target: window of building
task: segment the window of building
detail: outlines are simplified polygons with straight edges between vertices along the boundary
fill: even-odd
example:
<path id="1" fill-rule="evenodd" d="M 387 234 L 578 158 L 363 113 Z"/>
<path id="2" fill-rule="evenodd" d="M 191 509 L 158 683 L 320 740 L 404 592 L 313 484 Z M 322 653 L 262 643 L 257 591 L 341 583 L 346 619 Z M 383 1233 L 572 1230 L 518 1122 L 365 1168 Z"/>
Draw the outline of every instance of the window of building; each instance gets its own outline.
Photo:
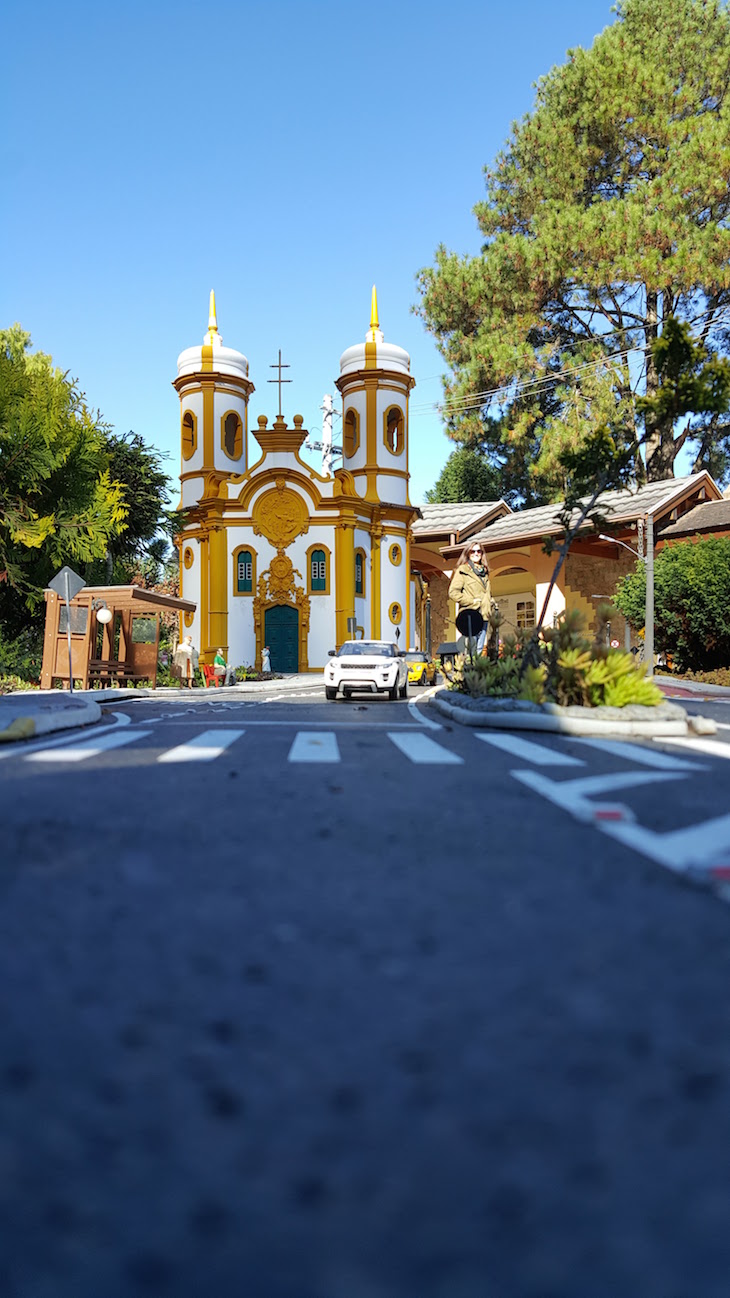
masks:
<path id="1" fill-rule="evenodd" d="M 518 601 L 516 605 L 516 624 L 518 629 L 526 629 L 534 627 L 535 621 L 536 606 L 534 600 Z"/>
<path id="2" fill-rule="evenodd" d="M 232 459 L 240 458 L 242 451 L 242 424 L 238 413 L 230 411 L 222 418 L 222 444 L 225 454 Z"/>
<path id="3" fill-rule="evenodd" d="M 311 565 L 311 587 L 312 591 L 324 591 L 326 587 L 326 557 L 322 550 L 317 549 L 312 552 L 310 563 Z"/>
<path id="4" fill-rule="evenodd" d="M 354 455 L 359 445 L 359 421 L 357 412 L 351 408 L 346 411 L 344 422 L 344 453 L 346 457 L 350 457 Z"/>
<path id="5" fill-rule="evenodd" d="M 385 420 L 385 445 L 392 454 L 398 455 L 403 451 L 404 443 L 404 424 L 403 413 L 400 407 L 392 406 L 386 411 Z"/>
<path id="6" fill-rule="evenodd" d="M 249 547 L 241 547 L 234 552 L 233 559 L 233 590 L 235 595 L 248 595 L 254 592 L 256 584 L 256 553 Z"/>
<path id="7" fill-rule="evenodd" d="M 182 440 L 182 451 L 183 459 L 187 460 L 191 458 L 196 448 L 197 440 L 196 420 L 194 414 L 187 409 L 182 416 L 181 434 Z"/>
<path id="8" fill-rule="evenodd" d="M 327 547 L 320 544 L 310 548 L 307 552 L 307 571 L 308 593 L 314 595 L 330 594 L 330 553 Z"/>
<path id="9" fill-rule="evenodd" d="M 357 550 L 355 553 L 355 592 L 356 596 L 365 596 L 365 564 L 366 562 L 364 550 Z"/>

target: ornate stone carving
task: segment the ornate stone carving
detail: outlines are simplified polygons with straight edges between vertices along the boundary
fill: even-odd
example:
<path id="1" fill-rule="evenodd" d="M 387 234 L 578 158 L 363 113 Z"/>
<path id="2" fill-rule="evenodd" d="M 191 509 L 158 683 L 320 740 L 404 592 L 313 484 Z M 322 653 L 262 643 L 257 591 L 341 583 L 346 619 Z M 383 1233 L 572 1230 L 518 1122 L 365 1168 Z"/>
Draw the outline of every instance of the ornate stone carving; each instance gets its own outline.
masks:
<path id="1" fill-rule="evenodd" d="M 309 513 L 305 502 L 298 494 L 287 487 L 285 479 L 283 475 L 276 478 L 275 488 L 266 492 L 255 503 L 252 513 L 253 530 L 255 534 L 265 536 L 268 541 L 279 550 L 287 548 L 297 536 L 308 531 L 309 525 Z"/>
<path id="2" fill-rule="evenodd" d="M 257 584 L 257 593 L 253 601 L 253 608 L 256 643 L 257 665 L 260 665 L 263 636 L 264 616 L 266 609 L 274 605 L 286 604 L 296 607 L 299 612 L 299 670 L 306 670 L 308 665 L 308 651 L 307 640 L 310 621 L 310 598 L 303 587 L 295 585 L 295 576 L 303 577 L 294 567 L 291 560 L 280 547 L 269 568 L 261 574 Z"/>

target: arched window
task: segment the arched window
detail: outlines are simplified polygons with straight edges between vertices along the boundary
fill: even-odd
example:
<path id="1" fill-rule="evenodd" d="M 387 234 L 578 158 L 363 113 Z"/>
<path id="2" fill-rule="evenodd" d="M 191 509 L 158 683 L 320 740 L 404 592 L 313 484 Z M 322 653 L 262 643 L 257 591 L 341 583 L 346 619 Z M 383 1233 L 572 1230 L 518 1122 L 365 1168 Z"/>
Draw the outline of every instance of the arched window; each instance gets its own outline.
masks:
<path id="1" fill-rule="evenodd" d="M 345 457 L 350 457 L 354 455 L 359 445 L 359 421 L 357 412 L 351 408 L 346 411 L 344 422 L 344 453 Z"/>
<path id="2" fill-rule="evenodd" d="M 355 596 L 365 596 L 365 574 L 366 558 L 365 553 L 361 548 L 355 551 Z"/>
<path id="3" fill-rule="evenodd" d="M 321 592 L 325 590 L 326 586 L 326 558 L 323 550 L 317 549 L 312 552 L 310 561 L 311 569 L 311 588 L 313 592 Z"/>
<path id="4" fill-rule="evenodd" d="M 320 544 L 309 548 L 307 552 L 307 583 L 308 593 L 314 595 L 328 595 L 330 591 L 330 552 L 327 547 Z"/>
<path id="5" fill-rule="evenodd" d="M 239 547 L 233 554 L 233 589 L 234 595 L 252 595 L 256 585 L 256 553 L 249 547 Z"/>
<path id="6" fill-rule="evenodd" d="M 402 409 L 396 406 L 391 406 L 385 413 L 385 446 L 393 455 L 399 455 L 404 449 L 404 421 Z"/>
<path id="7" fill-rule="evenodd" d="M 187 460 L 191 458 L 195 451 L 197 443 L 197 436 L 196 419 L 194 414 L 190 410 L 186 410 L 182 416 L 181 432 L 182 444 L 182 451 L 183 459 Z"/>
<path id="8" fill-rule="evenodd" d="M 242 452 L 242 423 L 239 415 L 235 411 L 230 411 L 222 418 L 222 446 L 225 453 L 230 459 L 239 459 Z"/>

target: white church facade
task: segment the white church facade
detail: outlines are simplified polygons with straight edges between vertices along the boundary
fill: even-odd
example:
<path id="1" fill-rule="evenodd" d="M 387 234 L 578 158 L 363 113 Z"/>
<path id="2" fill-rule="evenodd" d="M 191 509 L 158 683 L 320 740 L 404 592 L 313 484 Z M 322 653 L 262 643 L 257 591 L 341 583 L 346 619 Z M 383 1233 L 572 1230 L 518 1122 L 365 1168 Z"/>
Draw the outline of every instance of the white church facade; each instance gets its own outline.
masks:
<path id="1" fill-rule="evenodd" d="M 180 354 L 175 385 L 181 404 L 181 504 L 184 520 L 179 533 L 181 597 L 196 603 L 196 613 L 185 613 L 182 634 L 191 634 L 203 663 L 210 663 L 219 646 L 230 663 L 261 666 L 261 649 L 270 647 L 272 670 L 287 672 L 322 670 L 329 652 L 348 638 L 385 639 L 405 648 L 419 641 L 418 580 L 411 577 L 412 524 L 419 512 L 409 501 L 409 395 L 415 384 L 406 350 L 385 341 L 378 322 L 377 300 L 373 289 L 370 327 L 363 342 L 342 353 L 337 386 L 342 397 L 343 463 L 332 473 L 319 473 L 299 456 L 308 434 L 298 414 L 288 426 L 280 411 L 272 423 L 260 415 L 253 433 L 261 456 L 248 465 L 248 408 L 254 388 L 245 355 L 221 343 L 212 292 L 208 330 L 201 346 L 188 348 Z"/>

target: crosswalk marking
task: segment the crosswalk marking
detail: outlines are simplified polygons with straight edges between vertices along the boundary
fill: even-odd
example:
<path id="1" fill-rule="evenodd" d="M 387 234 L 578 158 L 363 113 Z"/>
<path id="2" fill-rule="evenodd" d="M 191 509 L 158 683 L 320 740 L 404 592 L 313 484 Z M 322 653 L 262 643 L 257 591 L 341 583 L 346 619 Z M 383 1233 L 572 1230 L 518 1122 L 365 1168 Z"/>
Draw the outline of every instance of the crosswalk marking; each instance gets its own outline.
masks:
<path id="1" fill-rule="evenodd" d="M 288 755 L 288 761 L 294 763 L 309 763 L 313 762 L 334 763 L 340 761 L 340 753 L 335 733 L 330 731 L 321 732 L 299 731 L 296 735 Z"/>
<path id="2" fill-rule="evenodd" d="M 705 769 L 693 762 L 674 757 L 658 750 L 622 741 L 597 738 L 575 738 L 573 742 L 591 747 L 618 757 L 625 758 L 637 763 L 661 770 L 688 771 Z M 671 739 L 661 738 L 659 742 L 672 742 Z"/>
<path id="3" fill-rule="evenodd" d="M 662 743 L 671 744 L 686 748 L 694 752 L 706 753 L 716 757 L 730 759 L 730 745 L 704 738 L 685 737 L 666 737 L 661 740 Z M 697 770 L 696 764 L 692 763 L 693 767 Z"/>
<path id="4" fill-rule="evenodd" d="M 114 749 L 128 744 L 151 733 L 150 731 L 131 730 L 126 728 L 122 731 L 113 731 L 72 747 L 46 749 L 27 754 L 25 760 L 39 762 L 52 762 L 75 763 L 93 757 L 99 756 L 102 752 Z"/>
<path id="5" fill-rule="evenodd" d="M 463 758 L 442 746 L 429 737 L 420 732 L 398 732 L 388 731 L 388 737 L 395 746 L 408 757 L 411 762 L 418 764 L 463 764 Z"/>
<path id="6" fill-rule="evenodd" d="M 481 732 L 476 731 L 476 738 L 521 760 L 529 761 L 537 765 L 570 766 L 581 766 L 586 765 L 582 760 L 574 757 L 565 752 L 510 734 Z"/>
<path id="7" fill-rule="evenodd" d="M 246 732 L 242 729 L 209 729 L 185 743 L 177 746 L 161 754 L 158 758 L 159 763 L 174 763 L 208 761 L 213 760 L 219 756 L 233 743 Z"/>

